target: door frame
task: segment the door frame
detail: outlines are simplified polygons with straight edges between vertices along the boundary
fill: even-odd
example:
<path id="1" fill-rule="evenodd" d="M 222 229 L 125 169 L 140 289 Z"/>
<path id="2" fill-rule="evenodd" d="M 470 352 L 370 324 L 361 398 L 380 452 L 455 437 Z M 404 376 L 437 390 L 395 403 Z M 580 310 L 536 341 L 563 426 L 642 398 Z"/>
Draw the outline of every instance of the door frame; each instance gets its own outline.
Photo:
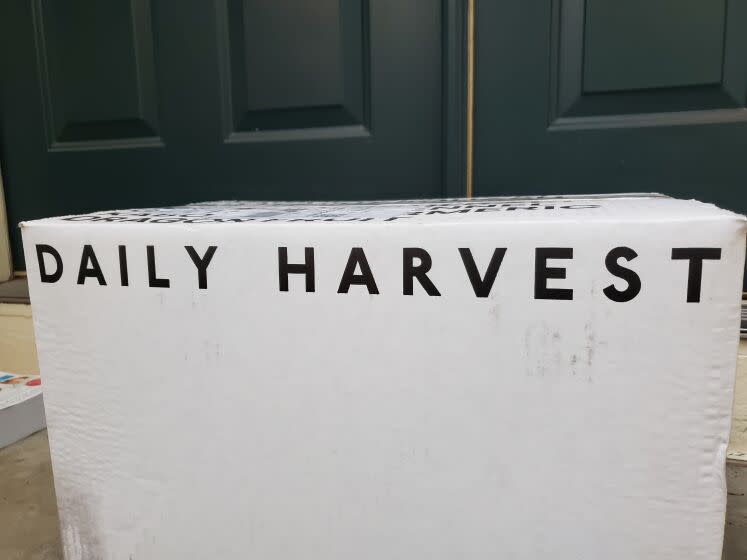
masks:
<path id="1" fill-rule="evenodd" d="M 4 282 L 10 280 L 13 276 L 13 270 L 11 250 L 9 234 L 10 230 L 10 225 L 7 220 L 2 174 L 2 161 L 0 161 L 0 282 Z"/>

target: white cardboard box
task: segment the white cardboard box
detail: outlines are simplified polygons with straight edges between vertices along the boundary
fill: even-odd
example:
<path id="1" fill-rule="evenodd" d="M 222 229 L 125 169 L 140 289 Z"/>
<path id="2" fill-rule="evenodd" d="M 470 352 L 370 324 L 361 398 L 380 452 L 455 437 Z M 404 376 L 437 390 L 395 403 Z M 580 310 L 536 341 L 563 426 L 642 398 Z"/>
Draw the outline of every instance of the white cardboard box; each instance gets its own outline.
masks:
<path id="1" fill-rule="evenodd" d="M 22 226 L 66 559 L 454 560 L 459 559 L 718 560 L 721 548 L 725 505 L 724 466 L 732 401 L 745 244 L 745 218 L 703 203 L 646 195 L 616 197 L 492 199 L 323 204 L 216 203 L 175 208 L 110 212 L 35 221 Z"/>

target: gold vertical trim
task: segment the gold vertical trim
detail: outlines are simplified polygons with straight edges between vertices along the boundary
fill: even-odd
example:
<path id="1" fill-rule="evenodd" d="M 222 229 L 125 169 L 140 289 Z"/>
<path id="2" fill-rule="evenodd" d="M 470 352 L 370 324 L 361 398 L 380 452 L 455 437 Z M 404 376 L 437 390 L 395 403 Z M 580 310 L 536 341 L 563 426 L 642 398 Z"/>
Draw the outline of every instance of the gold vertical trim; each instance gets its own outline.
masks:
<path id="1" fill-rule="evenodd" d="M 466 185 L 466 197 L 470 199 L 473 195 L 473 143 L 474 123 L 473 119 L 474 115 L 474 61 L 475 57 L 474 48 L 474 28 L 475 0 L 467 0 L 467 34 L 466 41 L 467 45 L 466 62 L 466 78 L 467 82 L 466 87 Z"/>

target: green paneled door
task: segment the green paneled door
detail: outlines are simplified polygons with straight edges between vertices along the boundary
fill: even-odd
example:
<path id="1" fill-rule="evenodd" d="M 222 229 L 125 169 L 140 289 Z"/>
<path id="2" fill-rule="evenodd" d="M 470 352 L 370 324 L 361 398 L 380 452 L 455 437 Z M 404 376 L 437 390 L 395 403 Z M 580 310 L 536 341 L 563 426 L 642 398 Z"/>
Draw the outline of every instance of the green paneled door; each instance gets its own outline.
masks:
<path id="1" fill-rule="evenodd" d="M 160 205 L 219 198 L 299 199 L 421 197 L 464 194 L 464 0 L 107 0 L 5 0 L 0 3 L 0 64 L 0 154 L 10 223 L 40 216 L 105 208 Z M 739 211 L 747 211 L 745 147 L 747 139 L 747 2 L 740 0 L 476 0 L 474 151 L 475 195 L 634 191 L 655 191 L 712 201 Z M 16 264 L 22 266 L 17 230 L 11 228 Z"/>
<path id="2" fill-rule="evenodd" d="M 476 0 L 475 154 L 475 194 L 515 193 L 578 193 L 628 191 L 656 191 L 710 201 L 741 212 L 747 212 L 747 157 L 747 1 L 733 0 Z"/>
<path id="3" fill-rule="evenodd" d="M 109 208 L 176 204 L 209 199 L 352 199 L 438 196 L 463 192 L 462 131 L 460 92 L 461 2 L 454 0 L 114 0 L 3 0 L 0 4 L 0 85 L 0 155 L 10 224 L 29 218 Z M 16 266 L 23 267 L 18 231 L 10 228 Z"/>

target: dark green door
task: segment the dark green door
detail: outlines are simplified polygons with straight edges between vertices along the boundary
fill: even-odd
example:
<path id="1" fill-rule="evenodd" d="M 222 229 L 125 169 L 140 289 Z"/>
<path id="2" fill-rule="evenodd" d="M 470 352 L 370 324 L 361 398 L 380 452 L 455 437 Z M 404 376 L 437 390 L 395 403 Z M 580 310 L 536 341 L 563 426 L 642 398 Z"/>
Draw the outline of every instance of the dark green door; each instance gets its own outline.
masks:
<path id="1" fill-rule="evenodd" d="M 475 194 L 514 193 L 577 193 L 627 191 L 653 191 L 710 201 L 741 212 L 747 211 L 747 109 L 747 3 L 741 0 L 476 0 L 475 155 Z"/>
<path id="2" fill-rule="evenodd" d="M 438 196 L 461 191 L 463 170 L 458 160 L 463 134 L 450 128 L 459 126 L 459 61 L 461 8 L 456 0 L 105 0 L 3 0 L 0 5 L 2 99 L 0 161 L 2 166 L 9 223 L 37 217 L 109 208 L 176 204 L 211 199 L 352 199 Z M 19 234 L 10 228 L 16 265 L 22 267 Z"/>

